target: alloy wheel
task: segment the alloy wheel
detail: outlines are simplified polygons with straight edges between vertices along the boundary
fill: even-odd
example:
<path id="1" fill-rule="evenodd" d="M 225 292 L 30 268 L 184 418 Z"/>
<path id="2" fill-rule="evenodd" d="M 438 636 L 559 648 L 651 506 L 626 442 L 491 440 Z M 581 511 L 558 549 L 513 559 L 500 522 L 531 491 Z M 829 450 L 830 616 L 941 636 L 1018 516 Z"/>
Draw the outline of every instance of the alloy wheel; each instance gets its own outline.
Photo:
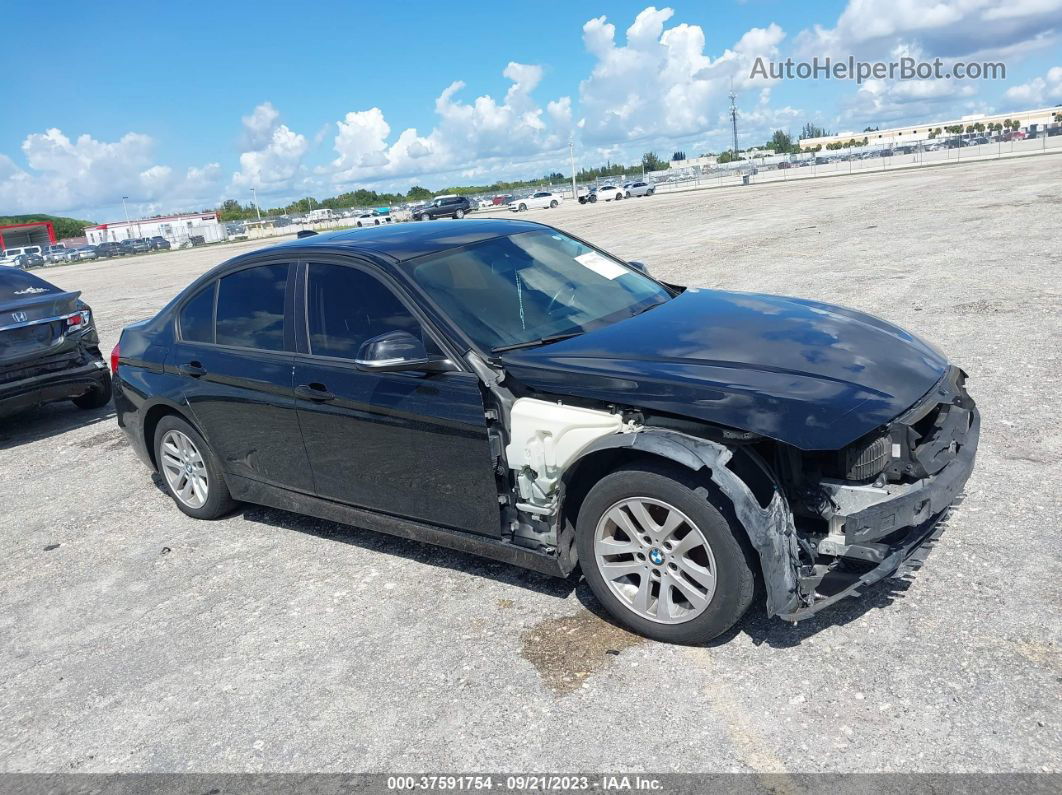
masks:
<path id="1" fill-rule="evenodd" d="M 179 430 L 169 430 L 163 437 L 160 444 L 161 462 L 163 473 L 172 492 L 182 503 L 191 508 L 201 508 L 206 502 L 209 495 L 209 481 L 204 458 L 192 440 Z"/>
<path id="2" fill-rule="evenodd" d="M 631 497 L 617 502 L 601 516 L 594 531 L 594 555 L 597 568 L 611 592 L 630 611 L 647 620 L 668 624 L 684 623 L 700 615 L 709 606 L 716 591 L 717 572 L 714 554 L 703 533 L 684 513 L 663 501 L 646 497 Z"/>

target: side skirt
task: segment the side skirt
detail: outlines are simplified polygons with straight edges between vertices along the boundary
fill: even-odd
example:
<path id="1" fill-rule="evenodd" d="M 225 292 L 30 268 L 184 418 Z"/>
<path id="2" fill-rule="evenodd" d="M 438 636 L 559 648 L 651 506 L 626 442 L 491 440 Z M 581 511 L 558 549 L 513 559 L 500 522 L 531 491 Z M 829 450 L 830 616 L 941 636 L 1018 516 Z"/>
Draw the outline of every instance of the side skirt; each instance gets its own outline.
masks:
<path id="1" fill-rule="evenodd" d="M 557 558 L 498 540 L 367 510 L 279 488 L 241 477 L 228 474 L 225 479 L 233 497 L 238 500 L 298 513 L 450 549 L 506 563 L 552 576 L 561 577 L 566 576 Z"/>

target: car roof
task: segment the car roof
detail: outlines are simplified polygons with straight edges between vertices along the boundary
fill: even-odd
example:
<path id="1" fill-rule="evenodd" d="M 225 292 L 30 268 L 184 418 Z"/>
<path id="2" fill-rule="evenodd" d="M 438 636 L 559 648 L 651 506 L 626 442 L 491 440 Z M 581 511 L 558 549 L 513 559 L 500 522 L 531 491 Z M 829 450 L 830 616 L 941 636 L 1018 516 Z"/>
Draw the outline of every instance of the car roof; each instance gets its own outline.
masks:
<path id="1" fill-rule="evenodd" d="M 378 255 L 400 261 L 457 248 L 495 238 L 549 227 L 533 222 L 501 219 L 463 219 L 413 222 L 339 231 L 308 236 L 269 247 L 266 251 L 275 251 L 312 249 Z"/>

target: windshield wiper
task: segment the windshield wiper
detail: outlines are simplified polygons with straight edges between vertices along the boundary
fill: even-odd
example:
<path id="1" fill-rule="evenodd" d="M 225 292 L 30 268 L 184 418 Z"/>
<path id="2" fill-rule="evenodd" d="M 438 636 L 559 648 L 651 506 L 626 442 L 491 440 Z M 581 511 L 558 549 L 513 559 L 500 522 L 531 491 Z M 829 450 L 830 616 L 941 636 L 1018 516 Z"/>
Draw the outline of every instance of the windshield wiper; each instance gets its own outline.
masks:
<path id="1" fill-rule="evenodd" d="M 491 348 L 493 353 L 500 353 L 508 351 L 546 345 L 581 335 L 584 331 L 575 331 L 549 336 L 523 342 Z"/>
<path id="2" fill-rule="evenodd" d="M 661 305 L 666 302 L 662 302 L 651 304 L 635 311 L 631 313 L 630 317 L 634 317 L 644 313 Z"/>

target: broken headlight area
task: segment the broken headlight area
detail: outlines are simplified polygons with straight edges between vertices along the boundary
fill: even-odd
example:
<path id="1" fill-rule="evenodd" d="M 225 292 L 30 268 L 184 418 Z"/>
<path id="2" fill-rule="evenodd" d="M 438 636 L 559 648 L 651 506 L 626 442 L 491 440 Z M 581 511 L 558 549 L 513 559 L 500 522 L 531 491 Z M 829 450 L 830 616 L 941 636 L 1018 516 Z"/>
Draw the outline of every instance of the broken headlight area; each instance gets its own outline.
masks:
<path id="1" fill-rule="evenodd" d="M 806 607 L 786 617 L 803 617 L 867 584 L 901 572 L 910 558 L 938 532 L 937 526 L 951 505 L 958 499 L 972 470 L 979 436 L 979 417 L 975 404 L 964 389 L 964 373 L 953 367 L 921 401 L 880 431 L 838 452 L 805 456 L 800 473 L 794 477 L 793 503 L 796 526 L 805 555 L 800 578 L 801 597 Z M 838 590 L 830 581 L 846 583 Z"/>

